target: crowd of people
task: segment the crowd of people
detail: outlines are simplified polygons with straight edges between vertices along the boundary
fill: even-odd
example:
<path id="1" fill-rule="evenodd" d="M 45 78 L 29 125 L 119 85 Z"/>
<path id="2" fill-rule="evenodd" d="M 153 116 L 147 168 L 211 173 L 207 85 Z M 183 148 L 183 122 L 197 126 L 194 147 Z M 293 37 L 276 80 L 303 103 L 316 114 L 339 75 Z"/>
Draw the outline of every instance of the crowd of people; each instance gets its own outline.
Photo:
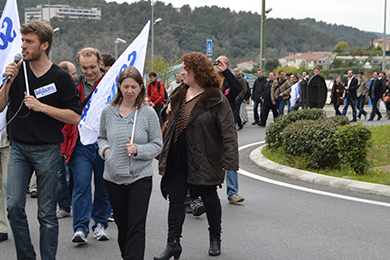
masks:
<path id="1" fill-rule="evenodd" d="M 21 27 L 23 61 L 11 63 L 5 69 L 6 80 L 0 90 L 0 110 L 8 109 L 0 144 L 1 168 L 0 185 L 5 187 L 7 199 L 6 207 L 16 249 L 17 259 L 36 259 L 36 253 L 31 241 L 25 209 L 26 192 L 32 185 L 31 196 L 37 198 L 40 239 L 40 255 L 42 260 L 55 259 L 58 245 L 58 219 L 72 216 L 74 236 L 69 240 L 78 245 L 88 243 L 90 227 L 96 240 L 105 241 L 110 239 L 106 230 L 110 219 L 117 225 L 119 249 L 122 259 L 144 259 L 146 222 L 152 187 L 153 159 L 158 157 L 162 196 L 169 201 L 167 247 L 155 260 L 179 259 L 182 249 L 180 242 L 186 212 L 197 216 L 206 213 L 210 240 L 208 255 L 213 256 L 221 255 L 222 211 L 218 190 L 226 180 L 226 196 L 230 205 L 244 202 L 245 198 L 239 195 L 238 174 L 239 163 L 237 133 L 249 121 L 246 106 L 249 99 L 253 100 L 254 124 L 265 128 L 270 110 L 275 118 L 283 115 L 287 106 L 287 112 L 300 109 L 300 88 L 310 81 L 309 72 L 303 71 L 302 77 L 281 71 L 269 73 L 268 79 L 260 69 L 252 91 L 242 72 L 237 67 L 231 72 L 229 58 L 220 55 L 213 63 L 207 56 L 197 52 L 187 53 L 182 56 L 182 71 L 175 74 L 175 79 L 167 89 L 154 71 L 149 73 L 149 82 L 146 86 L 139 71 L 134 67 L 124 68 L 118 77 L 116 97 L 102 110 L 98 139 L 94 144 L 85 145 L 81 142 L 78 127 L 81 113 L 94 91 L 116 60 L 113 56 L 90 47 L 79 50 L 76 58 L 82 74 L 77 75 L 76 66 L 67 60 L 55 65 L 48 58 L 53 40 L 53 29 L 46 23 L 35 20 Z M 353 111 L 353 121 L 369 114 L 363 109 L 367 97 L 371 98 L 373 107 L 369 120 L 383 118 L 376 104 L 390 94 L 390 82 L 384 72 L 374 72 L 370 84 L 362 72 L 357 80 L 350 70 L 347 79 L 343 84 L 338 76 L 334 81 L 331 97 L 337 115 L 345 115 L 350 105 Z M 7 222 L 2 191 L 0 187 L 0 242 L 8 239 Z M 319 76 L 320 69 L 315 67 L 313 77 Z M 341 113 L 339 108 L 344 102 L 344 108 Z"/>
<path id="2" fill-rule="evenodd" d="M 96 240 L 105 241 L 111 239 L 106 231 L 110 217 L 114 220 L 118 230 L 118 244 L 122 259 L 144 259 L 146 221 L 152 187 L 152 160 L 158 155 L 162 195 L 169 200 L 168 227 L 168 241 L 166 250 L 154 259 L 179 259 L 182 249 L 180 245 L 181 232 L 187 205 L 195 216 L 206 214 L 209 226 L 210 247 L 207 253 L 211 256 L 221 255 L 221 206 L 217 191 L 226 178 L 226 191 L 229 204 L 243 203 L 244 198 L 238 194 L 238 147 L 235 120 L 235 110 L 239 112 L 249 97 L 247 84 L 240 73 L 232 74 L 227 56 L 220 56 L 215 66 L 206 55 L 199 53 L 189 53 L 182 55 L 183 70 L 177 73 L 167 92 L 163 83 L 158 80 L 155 72 L 149 72 L 150 83 L 145 86 L 141 75 L 135 67 L 126 67 L 118 77 L 116 97 L 103 109 L 100 120 L 100 131 L 96 142 L 88 145 L 81 143 L 78 127 L 81 113 L 94 91 L 115 61 L 111 54 L 102 54 L 95 48 L 88 47 L 78 51 L 76 59 L 82 73 L 78 76 L 75 64 L 65 60 L 57 65 L 48 59 L 54 36 L 53 30 L 47 23 L 35 20 L 21 26 L 23 61 L 7 64 L 5 71 L 6 80 L 0 90 L 0 110 L 8 109 L 0 144 L 1 166 L 1 185 L 5 187 L 7 200 L 6 207 L 18 259 L 37 259 L 36 253 L 32 244 L 25 210 L 26 194 L 30 186 L 36 185 L 31 196 L 37 198 L 40 241 L 40 259 L 56 259 L 58 243 L 58 219 L 72 216 L 74 236 L 69 240 L 78 245 L 87 244 L 90 228 Z M 8 239 L 6 215 L 0 188 L 0 242 Z M 169 118 L 166 122 L 160 117 L 169 95 Z M 168 126 L 164 135 L 161 129 L 163 125 Z M 247 118 L 238 125 L 243 125 Z"/>

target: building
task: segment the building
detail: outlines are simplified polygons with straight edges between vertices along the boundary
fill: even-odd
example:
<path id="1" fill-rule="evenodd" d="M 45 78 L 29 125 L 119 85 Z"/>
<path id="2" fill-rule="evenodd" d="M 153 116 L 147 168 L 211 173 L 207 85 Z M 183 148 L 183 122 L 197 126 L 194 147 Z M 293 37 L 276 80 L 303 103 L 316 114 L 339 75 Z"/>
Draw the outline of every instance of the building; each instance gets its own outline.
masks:
<path id="1" fill-rule="evenodd" d="M 240 71 L 251 71 L 254 67 L 255 66 L 258 64 L 252 61 L 244 61 L 246 62 L 238 63 L 237 66 Z"/>
<path id="2" fill-rule="evenodd" d="M 376 48 L 380 47 L 383 51 L 383 38 L 381 38 L 373 40 L 373 44 L 375 48 Z M 390 49 L 390 39 L 388 38 L 386 38 L 386 51 L 389 51 Z"/>
<path id="3" fill-rule="evenodd" d="M 311 53 L 298 53 L 281 58 L 281 59 L 278 60 L 282 67 L 287 66 L 293 67 L 300 68 L 303 62 L 305 68 L 312 69 L 317 66 L 317 67 L 321 67 L 324 69 L 329 69 L 330 67 L 331 62 L 335 56 L 336 55 L 329 52 L 315 52 Z"/>
<path id="4" fill-rule="evenodd" d="M 25 8 L 24 19 L 26 24 L 33 19 L 42 20 L 48 21 L 54 17 L 61 19 L 62 18 L 68 17 L 72 19 L 85 18 L 93 20 L 101 20 L 101 8 L 97 8 L 71 7 L 67 5 L 38 5 L 37 7 L 29 8 Z"/>
<path id="5" fill-rule="evenodd" d="M 339 56 L 335 57 L 335 60 L 342 60 L 340 61 L 344 64 L 347 64 L 351 62 L 351 61 L 358 66 L 379 66 L 382 62 L 382 56 L 371 56 L 373 57 L 367 56 Z M 386 63 L 389 63 L 390 61 L 390 56 L 386 56 Z"/>

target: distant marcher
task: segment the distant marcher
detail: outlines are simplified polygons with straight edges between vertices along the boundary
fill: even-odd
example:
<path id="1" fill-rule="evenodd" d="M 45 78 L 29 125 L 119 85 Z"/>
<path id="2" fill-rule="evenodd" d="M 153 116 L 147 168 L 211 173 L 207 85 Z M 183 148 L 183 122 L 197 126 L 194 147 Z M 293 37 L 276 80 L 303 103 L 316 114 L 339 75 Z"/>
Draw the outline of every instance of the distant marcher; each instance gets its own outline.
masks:
<path id="1" fill-rule="evenodd" d="M 114 56 L 108 53 L 104 53 L 100 55 L 102 56 L 102 61 L 100 62 L 100 66 L 103 70 L 107 71 L 112 67 L 116 60 Z"/>
<path id="2" fill-rule="evenodd" d="M 368 81 L 364 76 L 364 72 L 359 72 L 358 86 L 357 93 L 358 100 L 357 101 L 357 108 L 359 111 L 358 115 L 356 116 L 360 119 L 362 114 L 364 115 L 364 119 L 366 119 L 367 113 L 364 109 L 364 106 L 369 89 L 369 85 Z"/>
<path id="3" fill-rule="evenodd" d="M 297 110 L 296 106 L 295 108 L 296 102 L 299 98 L 299 87 L 300 85 L 299 78 L 297 75 L 293 75 L 292 77 L 292 81 L 290 97 L 291 110 Z"/>
<path id="4" fill-rule="evenodd" d="M 262 117 L 263 115 L 264 105 L 262 101 L 261 100 L 261 95 L 263 91 L 264 86 L 267 82 L 267 80 L 264 76 L 263 70 L 259 69 L 257 73 L 258 77 L 255 81 L 253 86 L 251 98 L 253 101 L 253 106 L 254 122 L 252 122 L 252 125 L 259 125 Z M 260 105 L 260 118 L 259 115 L 258 109 Z"/>
<path id="5" fill-rule="evenodd" d="M 163 196 L 169 199 L 168 224 L 168 241 L 165 251 L 158 257 L 154 257 L 154 260 L 167 260 L 173 257 L 178 260 L 182 251 L 180 240 L 185 217 L 184 202 L 188 187 L 190 188 L 192 198 L 201 196 L 205 206 L 209 228 L 210 247 L 208 253 L 211 256 L 221 255 L 221 216 L 222 212 L 220 200 L 217 191 L 218 187 L 224 180 L 224 169 L 232 171 L 238 170 L 238 150 L 237 137 L 232 110 L 227 98 L 221 93 L 219 75 L 214 71 L 213 64 L 208 57 L 200 53 L 187 53 L 182 56 L 182 75 L 184 84 L 175 90 L 171 96 L 172 116 L 164 141 L 164 145 L 159 162 L 159 172 L 163 175 L 161 185 Z M 226 59 L 217 59 L 221 64 L 219 70 L 225 72 L 227 69 Z"/>
<path id="6" fill-rule="evenodd" d="M 272 89 L 273 83 L 276 79 L 276 76 L 274 72 L 270 72 L 269 75 L 269 79 L 264 86 L 264 89 L 262 93 L 261 99 L 264 105 L 264 111 L 263 116 L 259 125 L 265 128 L 268 117 L 270 110 L 272 110 L 274 121 L 278 116 L 278 112 L 276 106 L 276 101 L 272 101 L 272 94 L 273 96 Z"/>
<path id="7" fill-rule="evenodd" d="M 344 85 L 342 84 L 340 76 L 337 76 L 334 80 L 331 92 L 331 103 L 333 103 L 335 111 L 335 112 L 336 117 L 338 115 L 340 116 L 342 114 L 339 109 L 340 105 L 344 104 L 343 103 Z"/>
<path id="8" fill-rule="evenodd" d="M 171 83 L 168 90 L 168 95 L 170 96 L 175 89 L 182 84 L 182 82 L 180 72 L 176 72 L 175 75 L 175 80 L 171 82 Z"/>
<path id="9" fill-rule="evenodd" d="M 382 83 L 380 79 L 379 81 L 379 76 L 377 71 L 373 72 L 373 78 L 370 85 L 368 94 L 371 99 L 372 105 L 372 109 L 369 120 L 367 121 L 373 121 L 375 115 L 378 115 L 378 122 L 382 117 L 382 115 L 378 108 L 378 103 L 379 101 L 382 97 Z"/>
<path id="10" fill-rule="evenodd" d="M 235 122 L 237 126 L 237 130 L 239 130 L 243 128 L 243 123 L 241 120 L 240 113 L 241 105 L 243 101 L 247 91 L 247 87 L 245 79 L 242 77 L 241 76 L 240 71 L 238 68 L 234 68 L 234 70 L 233 71 L 236 78 L 237 79 L 238 79 L 241 84 L 242 88 L 235 100 L 235 105 L 233 113 L 234 113 Z"/>
<path id="11" fill-rule="evenodd" d="M 278 115 L 280 116 L 284 114 L 284 106 L 286 105 L 290 95 L 291 89 L 290 83 L 285 78 L 285 74 L 283 70 L 278 71 L 278 77 L 277 79 L 273 81 L 273 84 L 271 90 L 271 95 L 272 101 L 276 106 L 278 110 Z"/>
<path id="12" fill-rule="evenodd" d="M 147 92 L 149 104 L 154 109 L 158 116 L 160 116 L 160 112 L 164 105 L 163 101 L 165 96 L 165 88 L 163 83 L 157 79 L 157 74 L 154 72 L 150 72 L 148 75 L 150 81 L 147 87 Z"/>
<path id="13" fill-rule="evenodd" d="M 383 95 L 383 100 L 385 100 L 385 97 L 389 97 L 390 95 L 390 82 L 389 80 L 386 82 L 386 86 L 385 91 Z M 388 103 L 385 103 L 388 117 L 389 120 L 390 118 L 390 102 L 386 102 Z"/>
<path id="14" fill-rule="evenodd" d="M 356 108 L 357 94 L 358 80 L 355 78 L 352 70 L 348 70 L 348 77 L 345 82 L 344 85 L 345 92 L 344 107 L 342 114 L 344 116 L 346 115 L 348 108 L 349 104 L 351 106 L 353 115 L 353 120 L 352 118 L 351 122 L 356 122 L 357 120 L 357 112 Z"/>
<path id="15" fill-rule="evenodd" d="M 141 74 L 135 67 L 126 67 L 119 76 L 117 94 L 113 101 L 104 108 L 102 112 L 98 139 L 99 153 L 101 157 L 105 159 L 105 167 L 103 176 L 115 217 L 115 222 L 118 228 L 118 242 L 123 259 L 144 259 L 145 243 L 145 232 L 147 212 L 152 188 L 152 177 L 153 173 L 152 162 L 153 158 L 161 152 L 162 146 L 161 132 L 158 117 L 152 108 L 144 104 L 145 90 Z"/>
<path id="16" fill-rule="evenodd" d="M 59 68 L 60 67 L 69 73 L 73 79 L 76 79 L 78 75 L 77 74 L 76 68 L 74 64 L 71 62 L 67 61 L 63 61 L 58 64 Z"/>
<path id="17" fill-rule="evenodd" d="M 244 98 L 243 102 L 241 103 L 240 112 L 240 117 L 243 125 L 245 125 L 248 121 L 249 120 L 246 106 L 247 108 L 247 103 L 250 98 L 251 94 L 251 90 L 249 84 L 244 78 L 244 74 L 245 73 L 241 72 L 241 76 L 244 80 L 245 85 L 247 90 L 245 95 Z"/>

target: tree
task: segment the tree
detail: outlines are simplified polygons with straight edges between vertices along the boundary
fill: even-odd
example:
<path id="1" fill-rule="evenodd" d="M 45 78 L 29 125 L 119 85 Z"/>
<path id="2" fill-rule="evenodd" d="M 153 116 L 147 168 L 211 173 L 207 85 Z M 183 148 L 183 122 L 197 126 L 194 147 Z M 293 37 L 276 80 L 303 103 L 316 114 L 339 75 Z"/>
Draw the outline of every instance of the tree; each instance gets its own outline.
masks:
<path id="1" fill-rule="evenodd" d="M 349 47 L 347 42 L 344 41 L 340 41 L 339 43 L 335 45 L 334 50 L 334 52 L 346 52 L 348 48 Z"/>
<path id="2" fill-rule="evenodd" d="M 271 60 L 267 60 L 265 64 L 265 70 L 268 71 L 272 71 L 276 68 L 280 66 L 280 64 L 278 60 L 277 59 L 273 59 Z"/>

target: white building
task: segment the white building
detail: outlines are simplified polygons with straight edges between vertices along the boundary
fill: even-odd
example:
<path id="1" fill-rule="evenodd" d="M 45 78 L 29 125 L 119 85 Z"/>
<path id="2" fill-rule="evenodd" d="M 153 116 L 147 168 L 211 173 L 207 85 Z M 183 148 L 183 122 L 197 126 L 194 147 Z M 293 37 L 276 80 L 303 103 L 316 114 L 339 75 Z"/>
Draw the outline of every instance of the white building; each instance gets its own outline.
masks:
<path id="1" fill-rule="evenodd" d="M 324 69 L 328 69 L 335 55 L 329 52 L 314 52 L 312 53 L 298 53 L 281 58 L 279 61 L 282 67 L 287 66 L 299 68 L 300 67 L 302 63 L 304 63 L 306 68 L 312 69 L 317 66 L 317 67 L 320 66 Z"/>
<path id="2" fill-rule="evenodd" d="M 255 62 L 251 61 L 244 61 L 246 62 L 238 63 L 237 66 L 240 71 L 251 71 L 254 67 L 254 66 L 258 65 Z"/>
<path id="3" fill-rule="evenodd" d="M 25 12 L 24 17 L 25 23 L 29 22 L 33 19 L 50 21 L 48 20 L 54 17 L 59 18 L 64 18 L 67 16 L 72 19 L 85 18 L 96 20 L 101 20 L 101 8 L 97 8 L 71 7 L 67 5 L 38 5 L 37 7 L 29 8 L 25 8 Z"/>

